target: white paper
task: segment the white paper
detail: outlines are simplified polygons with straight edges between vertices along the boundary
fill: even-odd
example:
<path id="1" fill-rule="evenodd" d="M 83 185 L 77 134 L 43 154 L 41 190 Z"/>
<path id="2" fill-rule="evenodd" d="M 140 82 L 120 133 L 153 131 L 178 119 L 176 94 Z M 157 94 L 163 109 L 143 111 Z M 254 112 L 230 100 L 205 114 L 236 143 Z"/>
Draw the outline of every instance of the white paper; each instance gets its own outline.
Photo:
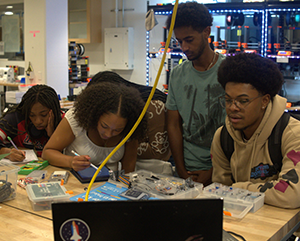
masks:
<path id="1" fill-rule="evenodd" d="M 6 158 L 4 158 L 0 161 L 3 163 L 18 164 L 27 163 L 34 160 L 38 160 L 38 158 L 35 153 L 34 150 L 24 150 L 26 154 L 25 158 L 26 157 L 22 162 L 13 162 Z"/>

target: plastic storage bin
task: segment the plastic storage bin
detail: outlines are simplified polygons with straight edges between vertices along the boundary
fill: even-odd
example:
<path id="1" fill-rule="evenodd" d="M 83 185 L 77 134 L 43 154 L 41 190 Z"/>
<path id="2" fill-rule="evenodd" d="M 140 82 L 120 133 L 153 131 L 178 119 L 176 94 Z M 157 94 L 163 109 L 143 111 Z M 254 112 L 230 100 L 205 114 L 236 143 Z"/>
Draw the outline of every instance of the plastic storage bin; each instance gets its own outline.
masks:
<path id="1" fill-rule="evenodd" d="M 209 197 L 224 198 L 224 211 L 226 212 L 227 211 L 232 214 L 233 217 L 242 218 L 248 211 L 255 212 L 264 205 L 264 200 L 265 194 L 260 192 L 252 192 L 245 189 L 236 188 L 229 186 L 223 185 L 219 183 L 212 183 L 211 185 L 207 186 L 203 189 L 203 195 Z M 226 207 L 231 209 L 230 210 L 226 210 Z"/>
<path id="2" fill-rule="evenodd" d="M 50 210 L 51 208 L 51 204 L 55 202 L 61 202 L 68 201 L 70 197 L 70 195 L 66 193 L 66 191 L 65 187 L 60 185 L 60 182 L 49 182 L 45 183 L 40 183 L 28 185 L 27 184 L 26 189 L 28 196 L 29 200 L 31 201 L 32 207 L 34 211 L 46 210 Z"/>
<path id="3" fill-rule="evenodd" d="M 195 182 L 189 183 L 184 179 L 179 178 L 165 175 L 157 174 L 144 170 L 140 170 L 135 172 L 129 173 L 131 183 L 131 187 L 135 187 L 134 188 L 149 194 L 152 197 L 160 199 L 187 199 L 194 198 L 201 194 L 203 189 L 203 184 Z"/>
<path id="4" fill-rule="evenodd" d="M 10 164 L 0 162 L 0 202 L 7 201 L 15 198 L 16 194 L 16 190 L 18 177 L 18 172 L 20 169 L 18 166 Z"/>
<path id="5" fill-rule="evenodd" d="M 253 206 L 251 203 L 241 203 L 228 200 L 224 200 L 223 205 L 224 209 L 223 211 L 224 215 L 233 217 L 238 218 L 243 218 L 250 210 Z"/>
<path id="6" fill-rule="evenodd" d="M 45 170 L 35 170 L 33 171 L 25 177 L 30 180 L 31 180 L 35 183 L 39 183 L 45 179 L 46 177 L 47 171 Z"/>

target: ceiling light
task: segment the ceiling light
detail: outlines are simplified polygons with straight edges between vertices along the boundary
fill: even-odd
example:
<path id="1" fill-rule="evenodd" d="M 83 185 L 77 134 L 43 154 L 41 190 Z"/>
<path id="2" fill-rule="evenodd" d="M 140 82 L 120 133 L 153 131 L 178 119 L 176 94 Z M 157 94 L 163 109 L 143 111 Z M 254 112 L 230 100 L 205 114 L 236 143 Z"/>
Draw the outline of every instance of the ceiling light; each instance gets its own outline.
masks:
<path id="1" fill-rule="evenodd" d="M 12 6 L 6 6 L 7 9 L 12 9 L 14 7 Z"/>
<path id="2" fill-rule="evenodd" d="M 13 12 L 9 11 L 5 12 L 5 15 L 13 15 Z"/>

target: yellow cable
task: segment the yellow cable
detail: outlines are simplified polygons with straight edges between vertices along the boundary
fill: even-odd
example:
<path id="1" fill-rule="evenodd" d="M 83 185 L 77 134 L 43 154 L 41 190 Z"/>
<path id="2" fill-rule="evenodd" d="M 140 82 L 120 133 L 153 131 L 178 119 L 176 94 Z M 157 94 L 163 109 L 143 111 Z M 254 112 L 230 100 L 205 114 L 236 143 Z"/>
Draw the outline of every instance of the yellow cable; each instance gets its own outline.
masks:
<path id="1" fill-rule="evenodd" d="M 98 168 L 91 180 L 88 187 L 85 197 L 85 201 L 88 201 L 88 196 L 92 186 L 98 174 L 103 167 L 116 151 L 127 141 L 136 129 L 140 123 L 146 112 L 153 96 L 160 76 L 163 68 L 166 55 L 172 35 L 173 30 L 178 6 L 178 1 L 180 0 L 176 0 L 173 10 L 171 23 L 170 26 L 168 37 L 166 43 L 165 48 L 158 72 L 153 86 L 149 96 L 141 114 L 135 124 L 127 135 L 113 150 L 106 158 Z"/>

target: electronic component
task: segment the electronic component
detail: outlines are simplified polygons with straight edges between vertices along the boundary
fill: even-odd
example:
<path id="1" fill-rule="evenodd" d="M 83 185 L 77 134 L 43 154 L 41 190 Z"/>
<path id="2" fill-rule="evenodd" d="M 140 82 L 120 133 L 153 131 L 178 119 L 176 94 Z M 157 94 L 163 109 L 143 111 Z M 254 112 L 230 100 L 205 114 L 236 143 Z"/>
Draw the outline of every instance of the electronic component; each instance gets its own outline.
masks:
<path id="1" fill-rule="evenodd" d="M 17 184 L 22 188 L 25 189 L 28 184 L 33 184 L 38 183 L 42 181 L 46 178 L 47 171 L 45 170 L 34 170 L 24 178 L 21 178 L 17 180 Z"/>
<path id="2" fill-rule="evenodd" d="M 89 183 L 97 170 L 91 166 L 78 172 L 73 169 L 71 169 L 71 173 L 82 183 Z M 111 174 L 106 166 L 105 167 L 104 165 L 98 174 L 95 180 L 95 182 L 107 181 L 110 177 Z"/>
<path id="3" fill-rule="evenodd" d="M 119 194 L 119 195 L 132 200 L 148 200 L 150 197 L 150 195 L 142 191 L 135 188 L 131 188 L 129 189 L 124 192 Z"/>
<path id="4" fill-rule="evenodd" d="M 192 198 L 198 196 L 202 192 L 203 184 L 199 183 L 194 183 L 191 178 L 186 180 L 178 178 L 171 176 L 167 176 L 158 174 L 154 174 L 150 172 L 142 170 L 140 170 L 136 172 L 129 173 L 130 181 L 130 188 L 134 188 L 139 191 L 147 193 L 151 195 L 151 197 L 158 198 Z"/>
<path id="5" fill-rule="evenodd" d="M 54 171 L 51 175 L 49 179 L 48 178 L 48 182 L 59 181 L 64 180 L 64 183 L 66 183 L 68 179 L 69 175 L 69 172 L 67 171 Z"/>
<path id="6" fill-rule="evenodd" d="M 35 170 L 33 171 L 25 177 L 33 180 L 35 180 L 37 182 L 39 182 L 46 178 L 47 171 L 45 170 Z"/>

